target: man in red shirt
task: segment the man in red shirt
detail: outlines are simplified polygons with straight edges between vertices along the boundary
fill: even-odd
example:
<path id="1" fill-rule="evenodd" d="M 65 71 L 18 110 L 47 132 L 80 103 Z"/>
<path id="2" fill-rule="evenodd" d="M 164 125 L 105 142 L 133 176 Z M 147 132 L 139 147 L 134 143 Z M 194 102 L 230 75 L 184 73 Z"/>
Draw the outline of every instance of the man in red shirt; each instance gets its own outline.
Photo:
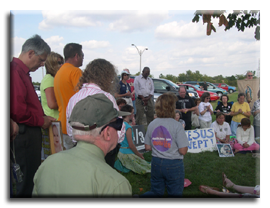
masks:
<path id="1" fill-rule="evenodd" d="M 33 186 L 33 178 L 36 171 L 41 163 L 41 155 L 42 139 L 41 128 L 47 129 L 55 119 L 49 116 L 45 116 L 40 102 L 36 93 L 29 73 L 36 71 L 39 67 L 44 66 L 47 56 L 52 51 L 48 45 L 39 35 L 35 35 L 24 43 L 22 47 L 22 51 L 18 58 L 14 57 L 10 65 L 10 118 L 19 125 L 19 133 L 16 137 L 13 144 L 11 144 L 12 154 L 12 162 L 13 160 L 13 154 L 16 159 L 16 163 L 20 165 L 20 168 L 23 174 L 23 181 L 16 184 L 16 193 L 15 197 L 31 197 Z"/>
<path id="2" fill-rule="evenodd" d="M 136 116 L 136 111 L 135 96 L 134 83 L 134 79 L 129 77 L 129 79 L 127 81 L 128 84 L 130 85 L 132 94 L 132 101 L 134 109 L 134 116 Z M 122 70 L 128 72 L 130 77 L 130 73 L 129 69 L 125 68 L 127 69 Z"/>

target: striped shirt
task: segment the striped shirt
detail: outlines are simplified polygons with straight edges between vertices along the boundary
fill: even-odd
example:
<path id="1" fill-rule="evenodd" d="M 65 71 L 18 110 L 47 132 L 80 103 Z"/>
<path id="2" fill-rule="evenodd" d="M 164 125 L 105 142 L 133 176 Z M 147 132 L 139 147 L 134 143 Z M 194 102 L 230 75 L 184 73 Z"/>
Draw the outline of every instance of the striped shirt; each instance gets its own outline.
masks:
<path id="1" fill-rule="evenodd" d="M 72 133 L 72 128 L 68 122 L 71 115 L 72 110 L 76 104 L 76 103 L 90 95 L 101 93 L 105 95 L 112 101 L 114 108 L 118 110 L 119 111 L 115 98 L 109 93 L 102 90 L 101 89 L 99 86 L 93 83 L 88 84 L 88 83 L 84 84 L 83 84 L 82 88 L 75 94 L 70 98 L 67 108 L 66 113 L 66 118 L 67 134 L 71 137 L 74 142 L 78 142 L 73 138 Z M 120 139 L 119 143 L 122 142 L 125 136 L 125 124 L 123 123 L 121 131 L 118 131 L 118 135 Z"/>

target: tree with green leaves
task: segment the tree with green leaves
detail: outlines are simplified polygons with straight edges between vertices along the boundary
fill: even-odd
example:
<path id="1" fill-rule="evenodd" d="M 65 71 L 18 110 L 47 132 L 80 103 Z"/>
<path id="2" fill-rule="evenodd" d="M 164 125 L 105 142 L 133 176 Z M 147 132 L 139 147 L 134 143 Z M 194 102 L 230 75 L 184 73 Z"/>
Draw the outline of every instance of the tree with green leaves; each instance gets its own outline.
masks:
<path id="1" fill-rule="evenodd" d="M 219 18 L 219 26 L 225 25 L 225 31 L 235 26 L 238 30 L 244 32 L 245 28 L 255 27 L 255 34 L 254 38 L 257 40 L 260 40 L 260 11 L 258 10 L 233 10 L 232 14 L 230 12 L 226 18 L 224 14 L 227 10 L 196 10 L 194 17 L 191 21 L 198 23 L 200 19 L 201 16 L 204 23 L 202 24 L 207 23 L 207 35 L 211 35 L 211 31 L 217 32 L 212 22 L 211 21 L 212 17 L 215 18 Z"/>

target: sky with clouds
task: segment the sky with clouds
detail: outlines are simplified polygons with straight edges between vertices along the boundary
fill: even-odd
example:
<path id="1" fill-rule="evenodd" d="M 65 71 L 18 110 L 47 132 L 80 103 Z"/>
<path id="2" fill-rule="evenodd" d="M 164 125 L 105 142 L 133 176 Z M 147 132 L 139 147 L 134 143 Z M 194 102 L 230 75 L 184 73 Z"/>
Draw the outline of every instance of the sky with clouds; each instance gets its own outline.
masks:
<path id="1" fill-rule="evenodd" d="M 151 73 L 157 79 L 162 72 L 163 75 L 172 74 L 176 76 L 189 70 L 194 72 L 198 70 L 202 74 L 213 76 L 219 75 L 228 76 L 239 74 L 243 74 L 248 70 L 257 70 L 259 66 L 260 56 L 260 41 L 256 41 L 254 37 L 254 32 L 255 28 L 248 28 L 243 32 L 238 32 L 235 27 L 225 32 L 224 26 L 218 27 L 218 19 L 212 19 L 217 31 L 208 36 L 206 34 L 206 24 L 202 24 L 202 20 L 198 23 L 192 23 L 195 10 L 61 10 L 11 10 L 12 31 L 11 35 L 12 49 L 12 56 L 16 57 L 20 54 L 22 45 L 24 41 L 35 34 L 39 34 L 50 46 L 52 51 L 56 52 L 63 55 L 63 49 L 66 44 L 72 42 L 81 44 L 85 55 L 82 70 L 85 68 L 88 63 L 97 58 L 103 58 L 111 62 L 117 68 L 119 73 L 125 68 L 129 68 L 133 75 L 140 70 L 140 57 L 136 48 L 130 44 L 135 44 L 139 50 L 148 49 L 144 51 L 141 57 L 142 67 L 146 66 L 150 67 Z M 42 68 L 31 74 L 33 81 L 42 81 Z"/>

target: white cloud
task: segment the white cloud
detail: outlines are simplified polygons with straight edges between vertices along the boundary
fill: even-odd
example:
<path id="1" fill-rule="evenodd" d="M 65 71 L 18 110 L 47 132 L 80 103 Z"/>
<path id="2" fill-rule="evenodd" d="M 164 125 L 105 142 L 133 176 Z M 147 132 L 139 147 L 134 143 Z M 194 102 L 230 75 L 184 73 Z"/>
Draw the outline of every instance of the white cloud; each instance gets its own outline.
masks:
<path id="1" fill-rule="evenodd" d="M 87 11 L 60 11 L 52 10 L 50 11 L 42 11 L 43 19 L 39 24 L 39 29 L 44 30 L 48 30 L 58 26 L 73 27 L 81 28 L 86 27 L 93 27 L 100 26 L 108 22 L 109 24 L 108 29 L 116 31 L 127 32 L 146 30 L 161 23 L 164 19 L 168 18 L 168 11 L 150 11 L 142 10 L 136 11 L 132 10 L 128 11 L 119 11 L 115 10 L 101 11 L 97 10 Z"/>
<path id="2" fill-rule="evenodd" d="M 84 49 L 92 49 L 101 48 L 105 48 L 110 46 L 110 43 L 107 41 L 103 41 L 89 40 L 91 41 L 87 41 L 81 42 L 81 46 L 82 45 Z"/>
<path id="3" fill-rule="evenodd" d="M 26 40 L 26 39 L 18 37 L 15 37 L 11 39 L 12 43 L 12 57 L 17 57 L 19 56 L 21 52 L 22 46 Z"/>
<path id="4" fill-rule="evenodd" d="M 55 43 L 59 43 L 59 42 L 63 41 L 64 38 L 59 36 L 52 36 L 49 38 L 45 39 L 45 41 L 49 44 Z"/>
<path id="5" fill-rule="evenodd" d="M 100 23 L 93 18 L 92 11 L 87 11 L 89 12 L 83 11 L 70 11 L 50 10 L 45 10 L 47 11 L 42 11 L 43 18 L 44 18 L 42 22 L 39 25 L 39 29 L 44 30 L 52 29 L 53 28 L 58 26 L 73 27 L 85 27 L 98 26 Z"/>
<path id="6" fill-rule="evenodd" d="M 181 40 L 181 38 L 196 38 L 203 37 L 205 34 L 205 30 L 206 26 L 201 24 L 189 22 L 189 23 L 173 21 L 173 22 L 168 23 L 161 25 L 156 28 L 155 33 L 156 38 L 163 39 L 177 39 Z"/>
<path id="7" fill-rule="evenodd" d="M 110 24 L 110 30 L 115 30 L 123 32 L 129 32 L 145 30 L 150 29 L 150 28 L 159 24 L 164 20 L 168 18 L 168 12 L 166 11 L 151 11 L 142 10 L 138 11 L 131 11 L 125 14 L 120 18 L 122 19 L 118 19 Z"/>

